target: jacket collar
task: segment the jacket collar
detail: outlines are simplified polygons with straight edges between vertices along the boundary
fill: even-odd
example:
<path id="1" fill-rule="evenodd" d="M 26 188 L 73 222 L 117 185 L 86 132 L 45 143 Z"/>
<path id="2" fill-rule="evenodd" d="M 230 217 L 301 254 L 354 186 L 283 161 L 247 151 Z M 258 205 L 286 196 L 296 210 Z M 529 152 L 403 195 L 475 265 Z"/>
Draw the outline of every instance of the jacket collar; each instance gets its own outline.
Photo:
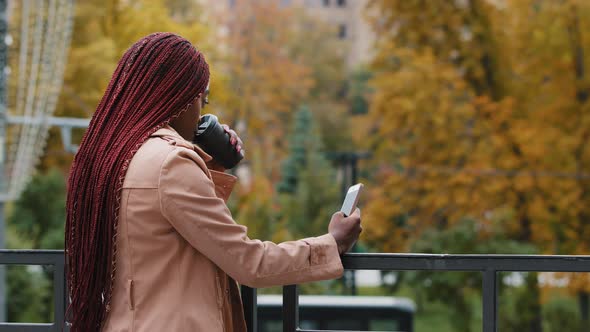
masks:
<path id="1" fill-rule="evenodd" d="M 175 145 L 182 146 L 193 150 L 206 162 L 211 161 L 213 158 L 203 150 L 197 145 L 185 139 L 176 131 L 169 125 L 167 124 L 149 136 L 152 137 L 161 137 Z"/>

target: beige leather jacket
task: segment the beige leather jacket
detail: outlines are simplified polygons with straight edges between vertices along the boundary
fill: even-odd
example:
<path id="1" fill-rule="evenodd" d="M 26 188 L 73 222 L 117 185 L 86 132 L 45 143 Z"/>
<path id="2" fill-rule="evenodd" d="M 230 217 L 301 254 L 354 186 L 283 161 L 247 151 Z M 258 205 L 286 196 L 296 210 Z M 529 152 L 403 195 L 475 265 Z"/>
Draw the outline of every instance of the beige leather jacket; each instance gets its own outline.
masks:
<path id="1" fill-rule="evenodd" d="M 278 244 L 249 239 L 246 227 L 235 223 L 225 203 L 237 178 L 227 174 L 208 170 L 205 163 L 212 158 L 167 126 L 159 130 L 145 142 L 132 159 L 124 181 L 118 225 L 115 284 L 109 313 L 103 327 L 103 332 L 226 331 L 246 331 L 237 282 L 252 287 L 261 287 L 308 282 L 339 277 L 343 270 L 334 238 L 328 234 L 322 236 Z"/>

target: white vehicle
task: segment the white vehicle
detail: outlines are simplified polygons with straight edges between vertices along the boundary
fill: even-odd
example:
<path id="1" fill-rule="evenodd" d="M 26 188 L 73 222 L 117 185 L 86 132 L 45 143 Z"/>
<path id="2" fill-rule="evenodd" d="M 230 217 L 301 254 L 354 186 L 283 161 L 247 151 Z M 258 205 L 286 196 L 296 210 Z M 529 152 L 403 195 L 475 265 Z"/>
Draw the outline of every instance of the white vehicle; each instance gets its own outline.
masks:
<path id="1" fill-rule="evenodd" d="M 388 331 L 413 332 L 413 317 L 416 309 L 413 301 L 407 298 L 383 296 L 329 296 L 299 295 L 299 328 L 311 330 L 345 330 L 368 331 Z M 259 295 L 257 299 L 258 307 L 258 332 L 282 332 L 282 295 Z"/>

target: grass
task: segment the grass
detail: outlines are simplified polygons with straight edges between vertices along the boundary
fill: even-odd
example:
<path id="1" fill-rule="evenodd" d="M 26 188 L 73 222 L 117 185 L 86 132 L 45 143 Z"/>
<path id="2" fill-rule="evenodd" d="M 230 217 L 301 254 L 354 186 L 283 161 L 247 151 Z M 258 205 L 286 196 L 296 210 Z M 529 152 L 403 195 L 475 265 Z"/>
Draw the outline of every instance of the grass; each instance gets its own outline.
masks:
<path id="1" fill-rule="evenodd" d="M 415 332 L 457 332 L 453 325 L 453 319 L 461 319 L 461 314 L 455 315 L 453 310 L 439 300 L 429 301 L 420 296 L 417 289 L 404 285 L 394 292 L 382 287 L 358 287 L 358 295 L 371 296 L 392 296 L 410 298 L 416 303 L 417 309 L 414 319 Z M 576 297 L 564 289 L 558 290 L 542 289 L 543 332 L 561 332 L 578 331 L 577 325 L 579 321 L 578 305 Z M 500 331 L 505 332 L 520 332 L 523 330 L 514 325 L 514 318 L 519 319 L 521 312 L 517 298 L 526 290 L 517 287 L 505 290 L 498 299 L 500 320 Z M 467 294 L 472 318 L 470 326 L 472 332 L 482 332 L 482 309 L 481 296 L 478 291 Z M 342 290 L 337 287 L 329 287 L 325 283 L 318 283 L 306 284 L 308 294 L 339 294 Z M 282 290 L 279 286 L 271 289 L 259 289 L 259 294 L 281 294 Z M 326 293 L 321 290 L 332 289 Z"/>
<path id="2" fill-rule="evenodd" d="M 435 326 L 437 332 L 454 332 L 451 322 L 452 312 L 447 306 L 439 301 L 416 301 L 417 295 L 413 288 L 409 287 L 402 287 L 393 294 L 382 288 L 378 287 L 360 288 L 358 295 L 377 296 L 381 296 L 390 295 L 398 297 L 404 297 L 412 299 L 417 305 L 417 311 L 415 315 L 414 322 L 415 332 L 432 332 Z M 477 329 L 473 331 L 478 331 Z"/>
<path id="3" fill-rule="evenodd" d="M 414 320 L 415 332 L 457 332 L 452 323 L 453 310 L 440 301 L 429 301 L 421 299 L 414 288 L 403 286 L 392 294 L 388 290 L 380 288 L 359 288 L 359 295 L 385 296 L 389 295 L 409 298 L 416 302 L 417 310 Z M 544 289 L 542 299 L 543 332 L 566 332 L 579 330 L 579 315 L 577 298 L 565 289 Z M 523 294 L 524 288 L 513 288 L 500 294 L 499 303 L 499 323 L 502 332 L 520 332 L 522 330 L 510 324 L 505 320 L 517 318 L 521 309 L 516 302 L 518 294 Z M 481 295 L 475 292 L 468 295 L 472 315 L 471 332 L 482 332 L 482 310 Z"/>

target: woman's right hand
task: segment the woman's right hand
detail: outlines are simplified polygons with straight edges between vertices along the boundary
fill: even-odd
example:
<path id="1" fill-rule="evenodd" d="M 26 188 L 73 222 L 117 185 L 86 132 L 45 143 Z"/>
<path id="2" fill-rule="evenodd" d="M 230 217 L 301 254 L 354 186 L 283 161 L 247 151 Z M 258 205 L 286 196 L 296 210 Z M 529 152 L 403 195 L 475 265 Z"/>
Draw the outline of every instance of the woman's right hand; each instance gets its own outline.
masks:
<path id="1" fill-rule="evenodd" d="M 342 212 L 337 212 L 332 217 L 329 226 L 329 233 L 335 238 L 338 248 L 339 254 L 341 255 L 349 251 L 357 240 L 362 231 L 360 211 L 358 207 L 353 214 L 346 218 Z"/>
<path id="2" fill-rule="evenodd" d="M 243 148 L 243 142 L 236 132 L 227 125 L 222 123 L 221 126 L 224 130 L 226 134 L 230 135 L 230 143 L 237 153 L 241 153 L 243 158 L 245 151 Z M 208 169 L 220 172 L 225 172 L 226 168 L 216 160 L 213 159 L 206 163 Z"/>

